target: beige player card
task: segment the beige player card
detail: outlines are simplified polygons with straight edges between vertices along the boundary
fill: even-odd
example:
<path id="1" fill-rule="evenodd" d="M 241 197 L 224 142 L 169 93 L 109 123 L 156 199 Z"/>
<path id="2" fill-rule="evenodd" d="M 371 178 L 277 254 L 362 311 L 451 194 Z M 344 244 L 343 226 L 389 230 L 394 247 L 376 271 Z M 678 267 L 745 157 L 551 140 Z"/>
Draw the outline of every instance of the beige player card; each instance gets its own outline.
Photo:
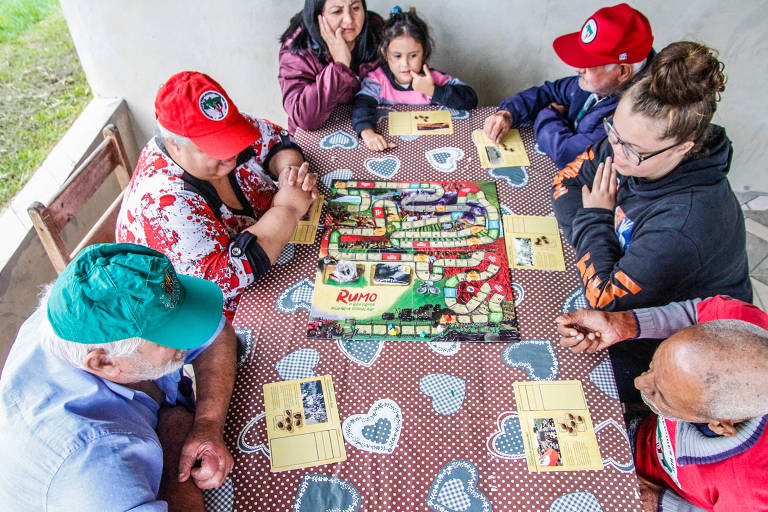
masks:
<path id="1" fill-rule="evenodd" d="M 489 139 L 482 129 L 477 129 L 472 134 L 473 142 L 475 143 L 481 163 L 481 167 L 485 169 L 500 167 L 525 166 L 530 166 L 530 162 L 518 129 L 511 129 L 499 143 L 495 143 Z"/>
<path id="2" fill-rule="evenodd" d="M 324 196 L 320 194 L 310 207 L 309 211 L 298 223 L 293 235 L 289 242 L 295 244 L 313 244 L 315 240 L 317 232 L 324 200 Z"/>
<path id="3" fill-rule="evenodd" d="M 604 468 L 593 425 L 581 383 L 579 380 L 563 381 L 516 382 L 513 384 L 520 424 L 526 455 L 528 470 L 532 472 L 555 471 L 598 470 Z"/>
<path id="4" fill-rule="evenodd" d="M 270 452 L 271 471 L 276 472 L 311 467 L 346 460 L 346 453 L 331 375 L 264 384 L 265 411 Z"/>
<path id="5" fill-rule="evenodd" d="M 388 118 L 389 122 L 389 135 L 393 136 L 412 135 L 432 135 L 453 134 L 453 124 L 449 110 L 436 110 L 434 111 L 402 112 L 389 112 Z"/>
<path id="6" fill-rule="evenodd" d="M 553 217 L 541 216 L 531 216 L 503 215 L 504 236 L 510 267 L 529 269 L 565 271 L 564 257 L 557 220 Z"/>

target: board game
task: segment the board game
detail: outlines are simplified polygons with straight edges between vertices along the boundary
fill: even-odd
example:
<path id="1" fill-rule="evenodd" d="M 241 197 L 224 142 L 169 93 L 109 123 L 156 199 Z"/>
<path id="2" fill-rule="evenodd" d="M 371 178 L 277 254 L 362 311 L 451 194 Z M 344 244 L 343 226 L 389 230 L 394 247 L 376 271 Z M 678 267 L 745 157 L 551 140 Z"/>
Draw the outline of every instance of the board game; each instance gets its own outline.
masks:
<path id="1" fill-rule="evenodd" d="M 510 341 L 519 339 L 515 309 L 495 183 L 488 181 L 433 182 L 426 183 L 340 180 L 332 183 L 327 205 L 307 335 L 322 338 L 445 341 Z"/>

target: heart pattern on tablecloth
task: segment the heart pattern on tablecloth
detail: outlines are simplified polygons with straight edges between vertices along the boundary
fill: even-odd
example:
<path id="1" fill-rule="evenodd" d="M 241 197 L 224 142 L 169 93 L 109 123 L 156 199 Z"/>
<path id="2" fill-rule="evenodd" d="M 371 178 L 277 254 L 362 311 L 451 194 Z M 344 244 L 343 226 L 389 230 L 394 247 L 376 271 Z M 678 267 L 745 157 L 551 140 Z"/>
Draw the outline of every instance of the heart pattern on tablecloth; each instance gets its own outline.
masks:
<path id="1" fill-rule="evenodd" d="M 253 417 L 243 428 L 238 435 L 237 444 L 238 449 L 244 453 L 254 453 L 259 452 L 267 458 L 269 458 L 268 438 L 266 434 L 267 430 L 265 417 L 265 413 L 263 412 Z"/>
<path id="2" fill-rule="evenodd" d="M 278 297 L 276 302 L 276 306 L 279 312 L 287 314 L 293 313 L 302 310 L 310 312 L 312 297 L 314 289 L 314 281 L 309 278 L 304 278 L 287 287 Z"/>
<path id="3" fill-rule="evenodd" d="M 413 134 L 409 135 L 403 135 L 399 136 L 400 139 L 406 142 L 411 142 L 416 140 L 420 137 L 419 136 L 418 134 Z"/>
<path id="4" fill-rule="evenodd" d="M 231 478 L 227 477 L 222 485 L 217 488 L 203 490 L 204 506 L 206 512 L 229 512 L 233 509 L 235 494 L 234 485 Z"/>
<path id="5" fill-rule="evenodd" d="M 469 111 L 461 109 L 456 109 L 444 106 L 439 109 L 442 110 L 448 110 L 450 113 L 452 119 L 458 120 L 462 120 L 469 119 L 470 115 Z"/>
<path id="6" fill-rule="evenodd" d="M 616 400 L 619 400 L 619 396 L 614 377 L 612 366 L 610 360 L 606 359 L 595 367 L 589 374 L 589 380 L 593 382 L 603 393 Z"/>
<path id="7" fill-rule="evenodd" d="M 634 462 L 631 453 L 631 445 L 630 438 L 623 424 L 619 424 L 615 419 L 611 418 L 601 422 L 595 426 L 595 432 L 599 446 L 619 446 L 625 443 L 629 449 L 624 452 L 626 456 L 624 460 L 617 460 L 610 456 L 603 457 L 603 464 L 612 466 L 619 471 L 625 473 L 633 473 L 635 470 Z"/>
<path id="8" fill-rule="evenodd" d="M 589 306 L 587 299 L 584 295 L 581 287 L 578 287 L 569 294 L 563 303 L 561 309 L 563 313 L 572 312 L 579 309 L 588 308 Z"/>
<path id="9" fill-rule="evenodd" d="M 291 261 L 295 254 L 295 245 L 288 243 L 283 249 L 278 257 L 273 264 L 278 265 L 282 265 L 287 263 Z"/>
<path id="10" fill-rule="evenodd" d="M 320 179 L 321 182 L 328 191 L 332 188 L 334 182 L 338 180 L 347 181 L 353 179 L 353 172 L 348 169 L 337 169 L 322 176 Z"/>
<path id="11" fill-rule="evenodd" d="M 353 361 L 364 366 L 369 367 L 376 361 L 384 346 L 384 341 L 380 340 L 363 340 L 337 339 L 336 341 L 339 348 L 344 355 Z"/>
<path id="12" fill-rule="evenodd" d="M 523 300 L 525 296 L 525 292 L 523 286 L 517 283 L 512 283 L 512 287 L 514 291 L 515 300 L 514 304 L 516 308 Z"/>
<path id="13" fill-rule="evenodd" d="M 237 367 L 241 368 L 246 362 L 250 360 L 251 353 L 253 346 L 253 334 L 252 329 L 246 328 L 235 328 L 235 334 L 238 340 L 237 349 Z"/>
<path id="14" fill-rule="evenodd" d="M 457 168 L 458 161 L 462 159 L 465 155 L 462 149 L 454 147 L 444 147 L 426 151 L 425 154 L 427 161 L 438 171 L 446 173 L 455 171 Z"/>
<path id="15" fill-rule="evenodd" d="M 513 166 L 511 167 L 500 167 L 488 169 L 488 173 L 492 178 L 502 180 L 508 185 L 513 188 L 523 188 L 528 185 L 529 181 L 528 169 L 524 166 Z"/>
<path id="16" fill-rule="evenodd" d="M 391 454 L 395 449 L 398 443 L 403 424 L 403 419 L 401 410 L 397 403 L 389 399 L 380 399 L 373 403 L 367 414 L 359 414 L 350 416 L 345 419 L 342 425 L 343 436 L 348 443 L 357 448 L 366 451 L 383 454 Z M 380 436 L 383 432 L 387 433 L 386 439 Z"/>
<path id="17" fill-rule="evenodd" d="M 434 351 L 442 355 L 446 356 L 450 356 L 454 355 L 459 352 L 461 345 L 461 341 L 430 341 L 426 344 Z"/>
<path id="18" fill-rule="evenodd" d="M 312 377 L 315 376 L 314 367 L 319 363 L 320 355 L 317 350 L 310 348 L 301 348 L 285 356 L 277 362 L 275 368 L 281 379 L 285 381 Z"/>
<path id="19" fill-rule="evenodd" d="M 594 495 L 590 492 L 586 491 L 576 492 L 563 495 L 554 500 L 547 512 L 602 512 L 602 506 Z"/>
<path id="20" fill-rule="evenodd" d="M 454 414 L 460 410 L 463 404 L 466 393 L 466 384 L 464 380 L 448 374 L 438 373 L 425 375 L 419 382 L 419 387 L 420 391 L 432 399 L 432 408 L 439 414 L 446 415 L 450 415 Z"/>
<path id="21" fill-rule="evenodd" d="M 401 166 L 401 163 L 399 159 L 393 156 L 388 156 L 380 158 L 369 158 L 365 160 L 364 165 L 369 172 L 381 178 L 388 179 L 395 175 Z"/>
<path id="22" fill-rule="evenodd" d="M 512 209 L 509 207 L 505 205 L 501 204 L 500 207 L 501 213 L 504 215 L 512 215 L 514 214 Z"/>
<path id="23" fill-rule="evenodd" d="M 518 413 L 510 410 L 500 414 L 497 420 L 498 429 L 488 438 L 487 445 L 488 449 L 492 454 L 502 458 L 516 460 L 525 458 L 525 451 Z"/>
<path id="24" fill-rule="evenodd" d="M 471 462 L 460 459 L 446 463 L 441 469 L 433 481 L 426 500 L 427 505 L 435 512 L 490 512 L 492 508 L 490 501 L 478 488 L 479 473 L 475 465 Z"/>
<path id="25" fill-rule="evenodd" d="M 327 150 L 338 148 L 346 150 L 353 150 L 357 148 L 359 144 L 357 136 L 354 135 L 342 130 L 337 130 L 320 139 L 318 145 L 320 149 Z"/>
<path id="26" fill-rule="evenodd" d="M 318 474 L 309 473 L 304 475 L 298 489 L 292 512 L 356 512 L 361 508 L 362 498 L 359 492 L 352 483 L 337 477 Z"/>
<path id="27" fill-rule="evenodd" d="M 533 148 L 536 153 L 543 156 L 547 156 L 547 154 L 542 150 L 540 148 L 538 144 L 539 143 L 535 143 Z"/>
<path id="28" fill-rule="evenodd" d="M 558 362 L 554 350 L 550 341 L 542 339 L 528 339 L 510 343 L 502 352 L 501 357 L 505 365 L 515 368 L 524 368 L 530 380 L 554 380 L 558 374 Z"/>

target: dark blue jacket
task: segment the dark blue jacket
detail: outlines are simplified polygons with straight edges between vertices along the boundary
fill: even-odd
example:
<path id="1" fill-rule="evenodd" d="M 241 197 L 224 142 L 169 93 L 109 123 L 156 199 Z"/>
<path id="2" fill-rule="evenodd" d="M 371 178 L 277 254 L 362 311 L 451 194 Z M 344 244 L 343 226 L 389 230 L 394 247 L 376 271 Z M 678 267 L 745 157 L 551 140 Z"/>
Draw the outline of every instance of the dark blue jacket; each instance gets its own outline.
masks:
<path id="1" fill-rule="evenodd" d="M 597 142 L 606 135 L 601 122 L 604 117 L 612 115 L 616 108 L 619 97 L 618 92 L 603 99 L 591 107 L 579 121 L 576 129 L 573 122 L 590 94 L 578 86 L 578 75 L 560 79 L 553 82 L 547 81 L 542 86 L 530 88 L 502 101 L 498 110 L 507 110 L 512 114 L 513 126 L 524 126 L 533 124 L 536 139 L 539 149 L 546 153 L 560 169 L 564 167 L 582 153 L 588 146 Z M 560 117 L 557 112 L 548 106 L 553 102 L 568 106 L 567 118 Z"/>
<path id="2" fill-rule="evenodd" d="M 705 153 L 681 162 L 672 172 L 657 180 L 620 176 L 616 205 L 613 211 L 600 208 L 582 208 L 582 185 L 591 187 L 598 164 L 614 153 L 606 137 L 561 171 L 553 181 L 553 206 L 557 219 L 567 238 L 576 250 L 577 266 L 584 284 L 586 297 L 592 307 L 607 310 L 623 310 L 664 305 L 671 302 L 724 294 L 748 302 L 752 302 L 752 291 L 748 273 L 745 225 L 742 211 L 727 179 L 732 156 L 732 145 L 721 126 L 711 125 L 704 143 Z"/>

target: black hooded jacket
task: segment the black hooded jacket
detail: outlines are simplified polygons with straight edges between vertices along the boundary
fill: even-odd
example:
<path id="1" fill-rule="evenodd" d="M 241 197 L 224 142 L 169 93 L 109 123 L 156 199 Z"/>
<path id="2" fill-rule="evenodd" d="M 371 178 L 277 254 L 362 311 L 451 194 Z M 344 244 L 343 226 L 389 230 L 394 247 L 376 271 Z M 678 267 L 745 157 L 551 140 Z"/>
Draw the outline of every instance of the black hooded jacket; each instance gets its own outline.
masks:
<path id="1" fill-rule="evenodd" d="M 672 172 L 657 180 L 620 176 L 615 209 L 582 208 L 581 189 L 585 184 L 591 187 L 598 164 L 614 153 L 606 137 L 555 176 L 552 192 L 555 214 L 568 240 L 577 250 L 577 266 L 585 286 L 585 294 L 591 306 L 598 309 L 617 310 L 665 305 L 670 302 L 723 294 L 748 302 L 752 302 L 752 291 L 748 273 L 745 226 L 742 211 L 727 179 L 732 157 L 732 146 L 722 126 L 711 125 L 699 155 L 681 162 Z"/>

